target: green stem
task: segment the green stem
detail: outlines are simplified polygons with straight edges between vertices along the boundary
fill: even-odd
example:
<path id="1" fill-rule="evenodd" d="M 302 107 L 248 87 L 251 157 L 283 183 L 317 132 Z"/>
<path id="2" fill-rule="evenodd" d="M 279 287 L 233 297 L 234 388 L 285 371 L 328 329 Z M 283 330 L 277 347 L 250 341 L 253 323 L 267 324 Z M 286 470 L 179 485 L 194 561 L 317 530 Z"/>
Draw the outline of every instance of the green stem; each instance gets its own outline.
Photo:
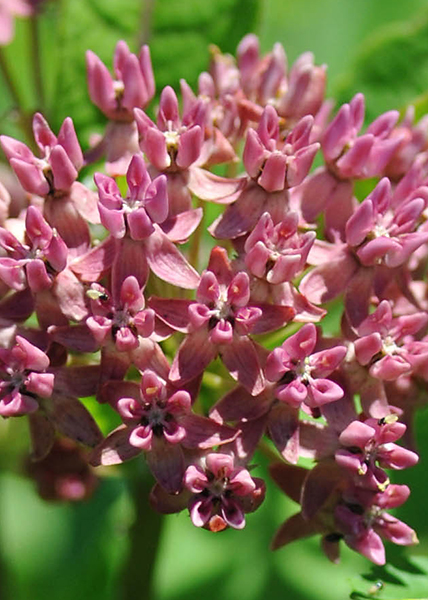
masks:
<path id="1" fill-rule="evenodd" d="M 45 107 L 45 101 L 43 85 L 43 81 L 41 63 L 41 59 L 40 44 L 38 22 L 38 14 L 34 13 L 29 20 L 30 26 L 30 38 L 31 42 L 30 47 L 32 66 L 37 103 L 38 110 L 43 111 Z"/>
<path id="2" fill-rule="evenodd" d="M 203 228 L 204 220 L 204 214 L 199 225 L 196 230 L 193 234 L 190 248 L 189 257 L 189 261 L 191 265 L 195 267 L 197 271 L 199 267 L 199 259 L 200 245 L 202 237 Z M 203 206 L 203 204 L 201 200 L 198 200 L 198 208 Z"/>
<path id="3" fill-rule="evenodd" d="M 151 25 L 154 8 L 156 0 L 145 0 L 142 11 L 141 16 L 141 23 L 140 32 L 138 40 L 138 48 L 148 43 L 151 37 Z"/>
<path id="4" fill-rule="evenodd" d="M 19 124 L 24 134 L 27 139 L 27 143 L 33 148 L 34 146 L 32 126 L 30 117 L 23 107 L 23 104 L 21 96 L 16 86 L 9 68 L 5 54 L 2 48 L 0 46 L 0 70 L 12 100 L 15 106 L 14 107 L 19 116 Z"/>
<path id="5" fill-rule="evenodd" d="M 150 491 L 154 482 L 148 474 L 139 473 L 130 480 L 131 494 L 134 502 L 135 520 L 129 531 L 130 543 L 129 554 L 123 570 L 123 593 L 122 600 L 134 600 L 140 598 L 147 600 L 153 600 L 154 594 L 153 577 L 161 533 L 163 518 L 150 507 L 148 499 Z"/>

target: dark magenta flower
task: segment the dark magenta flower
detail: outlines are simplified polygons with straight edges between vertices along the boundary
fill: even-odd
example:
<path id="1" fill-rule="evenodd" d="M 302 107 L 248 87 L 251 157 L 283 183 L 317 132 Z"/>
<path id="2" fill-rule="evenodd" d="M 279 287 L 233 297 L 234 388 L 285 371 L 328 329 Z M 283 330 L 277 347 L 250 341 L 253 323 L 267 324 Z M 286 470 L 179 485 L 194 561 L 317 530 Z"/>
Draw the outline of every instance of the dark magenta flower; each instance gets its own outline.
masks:
<path id="1" fill-rule="evenodd" d="M 4 417 L 19 416 L 35 412 L 39 409 L 38 397 L 49 398 L 53 392 L 54 375 L 46 372 L 50 362 L 45 353 L 21 336 L 16 336 L 16 342 L 11 350 L 0 349 L 0 415 Z"/>
<path id="2" fill-rule="evenodd" d="M 383 469 L 403 469 L 415 465 L 419 458 L 417 454 L 394 443 L 403 436 L 406 426 L 402 423 L 397 422 L 398 418 L 396 415 L 390 415 L 382 419 L 368 419 L 364 422 L 354 421 L 343 430 L 339 437 L 340 448 L 335 452 L 335 459 L 337 463 L 348 470 L 356 476 L 355 481 L 357 485 L 378 491 L 384 491 L 389 484 L 389 480 Z"/>
<path id="3" fill-rule="evenodd" d="M 174 359 L 171 371 L 171 380 L 177 383 L 183 383 L 200 374 L 216 356 L 220 355 L 229 372 L 254 395 L 260 393 L 264 386 L 264 379 L 255 343 L 250 339 L 249 334 L 271 331 L 287 323 L 294 315 L 294 310 L 287 306 L 278 306 L 266 304 L 253 304 L 250 300 L 249 276 L 244 272 L 233 273 L 226 251 L 222 248 L 217 247 L 212 250 L 208 269 L 203 273 L 197 292 L 196 301 L 178 300 L 167 300 L 159 298 L 152 298 L 149 303 L 159 317 L 172 328 L 188 334 L 181 345 Z"/>
<path id="4" fill-rule="evenodd" d="M 337 346 L 314 353 L 317 337 L 316 329 L 313 324 L 307 323 L 297 333 L 285 340 L 281 347 L 276 349 L 268 356 L 266 364 L 266 375 L 269 380 L 277 383 L 276 392 L 277 398 L 293 407 L 299 407 L 302 403 L 311 408 L 319 407 L 327 403 L 336 401 L 343 397 L 344 392 L 338 384 L 327 378 L 338 366 L 346 354 L 346 346 Z"/>
<path id="5" fill-rule="evenodd" d="M 192 523 L 198 527 L 204 527 L 212 531 L 220 531 L 229 526 L 235 529 L 241 529 L 245 527 L 245 513 L 254 511 L 263 502 L 265 490 L 264 481 L 252 478 L 247 469 L 235 465 L 235 461 L 232 455 L 219 453 L 212 453 L 205 456 L 204 467 L 197 465 L 189 465 L 184 475 L 184 485 L 192 494 L 188 502 L 188 506 Z"/>
<path id="6" fill-rule="evenodd" d="M 125 424 L 109 434 L 93 453 L 91 463 L 95 465 L 102 464 L 117 464 L 135 456 L 144 450 L 146 459 L 153 474 L 162 487 L 170 493 L 176 493 L 181 489 L 185 466 L 185 459 L 183 448 L 192 449 L 206 449 L 232 441 L 238 432 L 231 428 L 219 425 L 210 419 L 194 414 L 191 409 L 192 399 L 188 391 L 174 387 L 149 369 L 143 373 L 140 385 L 130 382 L 112 382 L 104 387 L 104 395 L 116 408 Z"/>

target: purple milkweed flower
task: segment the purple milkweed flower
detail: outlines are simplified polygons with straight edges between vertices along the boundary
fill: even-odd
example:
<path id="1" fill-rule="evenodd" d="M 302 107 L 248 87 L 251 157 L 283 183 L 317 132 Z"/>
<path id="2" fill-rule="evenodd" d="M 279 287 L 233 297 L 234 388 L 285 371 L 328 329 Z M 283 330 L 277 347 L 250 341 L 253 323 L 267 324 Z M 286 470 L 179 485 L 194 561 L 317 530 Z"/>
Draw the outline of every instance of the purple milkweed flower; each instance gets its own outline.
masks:
<path id="1" fill-rule="evenodd" d="M 204 131 L 206 119 L 207 107 L 203 101 L 198 101 L 192 108 L 190 114 L 185 114 L 181 120 L 179 114 L 178 100 L 173 89 L 168 86 L 162 91 L 156 126 L 142 110 L 135 110 L 135 116 L 141 138 L 140 144 L 143 151 L 152 165 L 159 171 L 163 171 L 169 168 L 181 170 L 186 169 L 198 159 L 204 139 Z"/>
<path id="2" fill-rule="evenodd" d="M 412 373 L 412 363 L 411 356 L 413 347 L 410 341 L 405 337 L 415 334 L 428 324 L 428 315 L 423 312 L 393 318 L 391 306 L 387 300 L 383 300 L 374 312 L 365 319 L 359 326 L 357 330 L 360 337 L 354 343 L 356 360 L 362 365 L 369 365 L 369 372 L 374 377 L 385 380 L 395 380 L 398 376 Z M 417 353 L 421 352 L 420 346 L 424 345 L 425 353 L 428 349 L 427 343 L 420 343 L 415 349 Z"/>
<path id="3" fill-rule="evenodd" d="M 204 142 L 207 122 L 208 104 L 202 99 L 195 100 L 180 119 L 178 100 L 173 89 L 168 86 L 162 91 L 156 124 L 141 110 L 135 109 L 135 116 L 140 137 L 140 147 L 157 173 L 163 173 L 167 176 L 170 205 L 170 215 L 176 215 L 191 208 L 191 192 L 202 199 L 222 203 L 230 203 L 237 197 L 245 182 L 243 178 L 231 179 L 222 178 L 200 168 L 209 158 L 209 154 L 216 151 L 211 147 L 212 141 Z"/>
<path id="4" fill-rule="evenodd" d="M 275 225 L 285 218 L 289 210 L 289 187 L 298 185 L 306 177 L 319 146 L 310 142 L 310 136 L 313 120 L 311 116 L 304 117 L 291 131 L 284 141 L 280 141 L 279 132 L 278 115 L 273 107 L 267 106 L 264 110 L 257 130 L 249 129 L 243 155 L 244 165 L 248 174 L 245 186 L 237 198 L 209 228 L 210 233 L 217 239 L 234 239 L 251 231 L 264 212 L 269 212 Z"/>
<path id="5" fill-rule="evenodd" d="M 136 154 L 131 161 L 127 172 L 128 194 L 124 200 L 114 179 L 97 172 L 94 177 L 99 193 L 99 208 L 101 221 L 114 237 L 120 239 L 128 232 L 131 238 L 135 240 L 147 239 L 155 230 L 154 223 L 163 223 L 168 215 L 168 199 L 166 185 L 166 179 L 163 174 L 152 181 L 148 173 L 142 155 Z"/>
<path id="6" fill-rule="evenodd" d="M 371 124 L 364 135 L 358 136 L 364 120 L 365 107 L 363 94 L 357 94 L 350 103 L 342 106 L 333 120 L 325 130 L 321 139 L 321 147 L 325 158 L 326 166 L 319 169 L 306 180 L 301 191 L 301 205 L 304 218 L 312 222 L 321 212 L 325 212 L 326 230 L 329 236 L 333 237 L 333 230 L 343 235 L 346 221 L 352 214 L 354 205 L 352 179 L 364 179 L 381 175 L 387 163 L 401 143 L 401 138 L 390 135 L 399 115 L 398 111 L 390 111 L 382 115 Z"/>
<path id="7" fill-rule="evenodd" d="M 416 249 L 428 240 L 428 232 L 416 231 L 427 201 L 422 197 L 411 196 L 392 211 L 391 185 L 388 179 L 384 177 L 371 193 L 357 208 L 347 222 L 345 232 L 348 245 L 354 247 L 357 255 L 362 265 L 367 266 L 378 264 L 381 259 L 387 267 L 395 267 L 404 263 Z"/>
<path id="8" fill-rule="evenodd" d="M 57 137 L 53 133 L 41 113 L 36 113 L 33 119 L 33 129 L 36 142 L 42 154 L 42 158 L 37 158 L 25 144 L 7 136 L 1 136 L 1 145 L 21 184 L 27 192 L 41 196 L 61 192 L 67 193 L 77 178 L 78 172 L 83 165 L 83 157 L 71 118 L 65 118 Z"/>
<path id="9" fill-rule="evenodd" d="M 313 353 L 317 340 L 316 328 L 311 322 L 303 326 L 297 333 L 290 337 L 278 348 L 269 354 L 266 364 L 266 375 L 269 380 L 277 383 L 276 394 L 278 399 L 294 407 L 299 407 L 302 403 L 311 409 L 319 407 L 327 403 L 336 401 L 343 397 L 344 392 L 338 384 L 326 378 L 336 369 L 345 356 L 347 351 L 345 346 L 339 346 Z"/>
<path id="10" fill-rule="evenodd" d="M 253 394 L 259 394 L 264 386 L 264 380 L 256 347 L 249 334 L 271 331 L 288 322 L 294 315 L 294 310 L 287 306 L 279 306 L 264 304 L 252 304 L 250 300 L 249 277 L 245 272 L 233 273 L 226 252 L 223 248 L 217 247 L 212 250 L 208 269 L 203 273 L 198 287 L 196 301 L 162 299 L 153 297 L 150 302 L 158 317 L 174 329 L 188 333 L 174 358 L 171 374 L 171 381 L 183 383 L 200 374 L 216 356 L 220 356 L 233 377 L 237 379 Z"/>
<path id="11" fill-rule="evenodd" d="M 339 541 L 344 540 L 347 545 L 376 564 L 381 565 L 385 564 L 385 552 L 381 537 L 400 545 L 411 545 L 418 542 L 415 532 L 408 526 L 385 511 L 402 505 L 408 498 L 410 491 L 407 486 L 390 484 L 383 492 L 375 492 L 355 486 L 344 477 L 342 471 L 333 461 L 323 461 L 311 470 L 283 464 L 273 464 L 269 470 L 275 482 L 294 500 L 302 504 L 302 511 L 289 518 L 278 530 L 272 543 L 272 548 L 277 549 L 293 541 L 316 534 L 322 534 L 322 548 L 329 559 L 336 563 L 339 562 Z"/>
<path id="12" fill-rule="evenodd" d="M 342 536 L 347 545 L 378 565 L 386 564 L 385 553 L 382 538 L 389 540 L 398 545 L 412 545 L 418 543 L 418 539 L 414 530 L 404 523 L 391 515 L 384 509 L 396 508 L 406 501 L 410 493 L 409 487 L 403 485 L 389 485 L 387 489 L 382 493 L 375 494 L 371 493 L 367 495 L 364 491 L 352 490 L 345 494 L 344 502 L 339 503 L 334 512 L 335 524 L 339 532 L 339 540 Z"/>
<path id="13" fill-rule="evenodd" d="M 275 107 L 279 115 L 293 124 L 306 115 L 316 115 L 321 108 L 324 99 L 326 83 L 326 65 L 318 66 L 314 65 L 314 55 L 310 52 L 306 52 L 297 59 L 288 72 L 286 54 L 281 44 L 275 44 L 271 52 L 264 57 L 260 57 L 259 43 L 256 35 L 250 34 L 242 39 L 237 50 L 237 60 L 241 86 L 248 99 L 258 103 L 253 106 L 259 108 L 257 104 L 263 106 L 269 103 Z"/>
<path id="14" fill-rule="evenodd" d="M 76 180 L 79 172 L 83 165 L 83 156 L 71 118 L 65 119 L 57 136 L 53 133 L 45 119 L 40 113 L 36 113 L 33 119 L 33 130 L 35 139 L 42 155 L 40 159 L 24 144 L 7 136 L 0 137 L 2 147 L 23 188 L 28 192 L 44 198 L 43 214 L 50 225 L 56 229 L 70 250 L 77 255 L 84 253 L 90 246 L 90 235 L 88 222 L 99 223 L 99 217 L 95 194 Z"/>
<path id="15" fill-rule="evenodd" d="M 381 115 L 369 125 L 365 134 L 358 138 L 358 134 L 363 124 L 365 111 L 365 103 L 363 94 L 356 94 L 349 104 L 342 105 L 337 114 L 325 131 L 322 138 L 321 145 L 326 161 L 333 171 L 343 178 L 364 178 L 373 177 L 380 174 L 402 140 L 396 136 L 389 137 L 399 117 L 399 113 L 395 111 L 390 111 Z"/>
<path id="16" fill-rule="evenodd" d="M 51 287 L 54 280 L 54 274 L 64 270 L 66 266 L 68 250 L 64 242 L 55 230 L 51 228 L 37 208 L 31 206 L 26 210 L 25 227 L 25 233 L 29 244 L 21 244 L 13 234 L 0 227 L 0 246 L 8 253 L 8 257 L 0 258 L 0 278 L 10 287 L 19 291 L 24 289 L 28 286 L 35 293 Z"/>
<path id="17" fill-rule="evenodd" d="M 297 234 L 298 214 L 290 211 L 280 223 L 274 225 L 269 213 L 264 213 L 253 230 L 248 237 L 245 243 L 245 263 L 252 274 L 272 284 L 277 284 L 293 280 L 304 269 L 308 255 L 316 236 L 315 232 L 308 232 L 302 235 Z"/>
<path id="18" fill-rule="evenodd" d="M 149 47 L 145 45 L 141 49 L 138 57 L 130 52 L 128 45 L 122 40 L 117 43 L 114 54 L 114 79 L 105 65 L 92 51 L 88 50 L 86 54 L 88 86 L 91 100 L 110 119 L 114 121 L 133 121 L 133 108 L 144 108 L 154 96 L 155 90 L 155 85 L 151 62 Z"/>
<path id="19" fill-rule="evenodd" d="M 279 138 L 279 121 L 277 112 L 273 107 L 268 105 L 264 110 L 257 131 L 249 128 L 243 154 L 243 160 L 247 173 L 264 189 L 269 192 L 279 191 L 300 184 L 308 173 L 319 147 L 319 143 L 310 144 L 310 134 L 314 119 L 308 115 L 300 120 L 288 135 L 282 144 Z"/>
<path id="20" fill-rule="evenodd" d="M 148 337 L 154 332 L 154 311 L 150 309 L 144 309 L 145 301 L 136 277 L 128 276 L 121 285 L 120 298 L 112 299 L 107 290 L 98 284 L 93 284 L 87 294 L 91 300 L 92 315 L 86 320 L 86 324 L 97 342 L 102 346 L 107 341 L 107 337 L 113 337 L 117 351 L 122 352 L 132 350 L 138 347 L 139 343 L 138 336 Z"/>
<path id="21" fill-rule="evenodd" d="M 177 493 L 181 489 L 185 466 L 184 448 L 191 449 L 209 449 L 216 445 L 231 442 L 238 432 L 226 426 L 222 426 L 207 418 L 191 413 L 191 396 L 187 391 L 176 388 L 149 369 L 142 374 L 141 384 L 127 382 L 106 384 L 104 393 L 115 406 L 124 422 L 122 426 L 110 433 L 93 453 L 91 463 L 95 465 L 102 464 L 116 464 L 133 457 L 143 451 L 153 474 L 162 487 L 170 493 Z"/>
<path id="22" fill-rule="evenodd" d="M 189 465 L 184 475 L 184 485 L 192 494 L 188 504 L 191 519 L 193 524 L 198 527 L 205 527 L 211 531 L 218 532 L 229 526 L 235 529 L 243 529 L 245 525 L 245 513 L 254 511 L 263 502 L 265 491 L 264 482 L 260 479 L 251 477 L 247 469 L 235 465 L 235 461 L 232 455 L 219 453 L 212 453 L 205 456 L 204 467 L 197 465 Z"/>
<path id="23" fill-rule="evenodd" d="M 335 452 L 335 459 L 338 464 L 357 476 L 354 480 L 357 485 L 365 488 L 384 491 L 389 484 L 389 480 L 383 469 L 402 469 L 415 465 L 419 458 L 417 454 L 393 443 L 402 437 L 406 429 L 405 424 L 396 422 L 399 418 L 395 415 L 389 415 L 381 419 L 368 419 L 363 422 L 359 421 L 354 421 L 347 426 L 339 436 L 339 442 L 342 447 Z"/>
<path id="24" fill-rule="evenodd" d="M 127 275 L 135 275 L 142 287 L 146 284 L 150 267 L 157 276 L 175 285 L 191 289 L 199 283 L 199 276 L 168 237 L 186 239 L 197 226 L 202 216 L 202 210 L 191 211 L 171 219 L 167 219 L 168 211 L 168 199 L 165 176 L 161 175 L 151 181 L 141 154 L 137 154 L 132 159 L 127 171 L 128 193 L 124 200 L 114 179 L 99 173 L 95 173 L 95 181 L 98 188 L 100 213 L 103 224 L 107 227 L 116 241 L 112 273 L 113 287 L 118 291 Z M 162 226 L 166 228 L 167 234 L 163 231 Z"/>
<path id="25" fill-rule="evenodd" d="M 16 336 L 16 344 L 9 350 L 0 348 L 0 371 L 1 375 L 0 388 L 0 415 L 4 417 L 19 416 L 37 411 L 39 407 L 38 397 L 48 398 L 52 395 L 54 380 L 54 375 L 46 372 L 50 362 L 45 353 L 21 336 Z"/>
<path id="26" fill-rule="evenodd" d="M 138 132 L 133 112 L 133 108 L 144 108 L 153 99 L 155 92 L 155 85 L 149 49 L 146 45 L 142 47 L 138 56 L 132 54 L 125 41 L 119 41 L 114 52 L 114 74 L 113 78 L 105 65 L 92 51 L 88 50 L 86 56 L 88 87 L 90 97 L 92 101 L 109 119 L 104 136 L 100 140 L 86 155 L 87 162 L 92 162 L 99 159 L 105 152 L 107 159 L 107 171 L 112 175 L 123 175 L 127 169 L 132 156 L 138 152 Z"/>

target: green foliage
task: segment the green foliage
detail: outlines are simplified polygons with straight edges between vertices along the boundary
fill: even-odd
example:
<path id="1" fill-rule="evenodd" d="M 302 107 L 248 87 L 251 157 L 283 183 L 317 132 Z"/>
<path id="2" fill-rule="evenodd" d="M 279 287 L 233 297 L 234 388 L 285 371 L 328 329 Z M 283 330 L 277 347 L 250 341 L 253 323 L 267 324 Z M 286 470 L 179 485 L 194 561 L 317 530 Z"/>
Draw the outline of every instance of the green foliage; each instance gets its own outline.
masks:
<path id="1" fill-rule="evenodd" d="M 347 74 L 339 88 L 338 98 L 339 103 L 348 102 L 356 92 L 364 92 L 366 99 L 366 115 L 367 121 L 371 121 L 382 112 L 394 108 L 400 109 L 420 98 L 419 102 L 426 110 L 427 104 L 425 95 L 428 87 L 428 48 L 426 42 L 428 34 L 428 13 L 422 13 L 419 17 L 408 22 L 402 22 L 394 24 L 378 33 L 374 34 L 364 45 L 355 62 L 354 69 Z"/>
<path id="2" fill-rule="evenodd" d="M 394 549 L 394 556 L 390 556 L 388 564 L 384 567 L 372 567 L 371 572 L 360 578 L 350 596 L 351 600 L 397 600 L 402 598 L 408 600 L 427 600 L 426 596 L 428 585 L 428 557 L 424 556 L 414 556 L 410 558 L 405 558 L 399 550 Z"/>

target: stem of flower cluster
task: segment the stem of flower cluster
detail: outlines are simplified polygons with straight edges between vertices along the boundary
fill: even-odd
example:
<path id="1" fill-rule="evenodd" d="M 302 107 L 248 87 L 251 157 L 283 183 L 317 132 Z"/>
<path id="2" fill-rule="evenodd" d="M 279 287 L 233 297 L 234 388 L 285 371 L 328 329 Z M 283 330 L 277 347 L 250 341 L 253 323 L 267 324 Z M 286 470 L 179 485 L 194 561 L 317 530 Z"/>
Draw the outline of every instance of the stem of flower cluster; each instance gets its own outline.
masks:
<path id="1" fill-rule="evenodd" d="M 154 483 L 150 474 L 146 471 L 145 476 L 141 477 L 141 473 L 135 473 L 131 480 L 130 485 L 131 496 L 134 502 L 135 520 L 129 531 L 130 544 L 128 558 L 124 566 L 122 579 L 123 583 L 123 593 L 122 600 L 133 600 L 143 597 L 147 600 L 154 598 L 153 577 L 161 534 L 163 519 L 161 515 L 153 511 L 149 504 L 148 498 Z M 138 460 L 134 464 L 140 466 Z"/>
<path id="2" fill-rule="evenodd" d="M 143 5 L 141 16 L 141 22 L 140 33 L 138 41 L 138 48 L 148 43 L 151 37 L 151 25 L 153 13 L 154 12 L 155 0 L 144 0 Z"/>

